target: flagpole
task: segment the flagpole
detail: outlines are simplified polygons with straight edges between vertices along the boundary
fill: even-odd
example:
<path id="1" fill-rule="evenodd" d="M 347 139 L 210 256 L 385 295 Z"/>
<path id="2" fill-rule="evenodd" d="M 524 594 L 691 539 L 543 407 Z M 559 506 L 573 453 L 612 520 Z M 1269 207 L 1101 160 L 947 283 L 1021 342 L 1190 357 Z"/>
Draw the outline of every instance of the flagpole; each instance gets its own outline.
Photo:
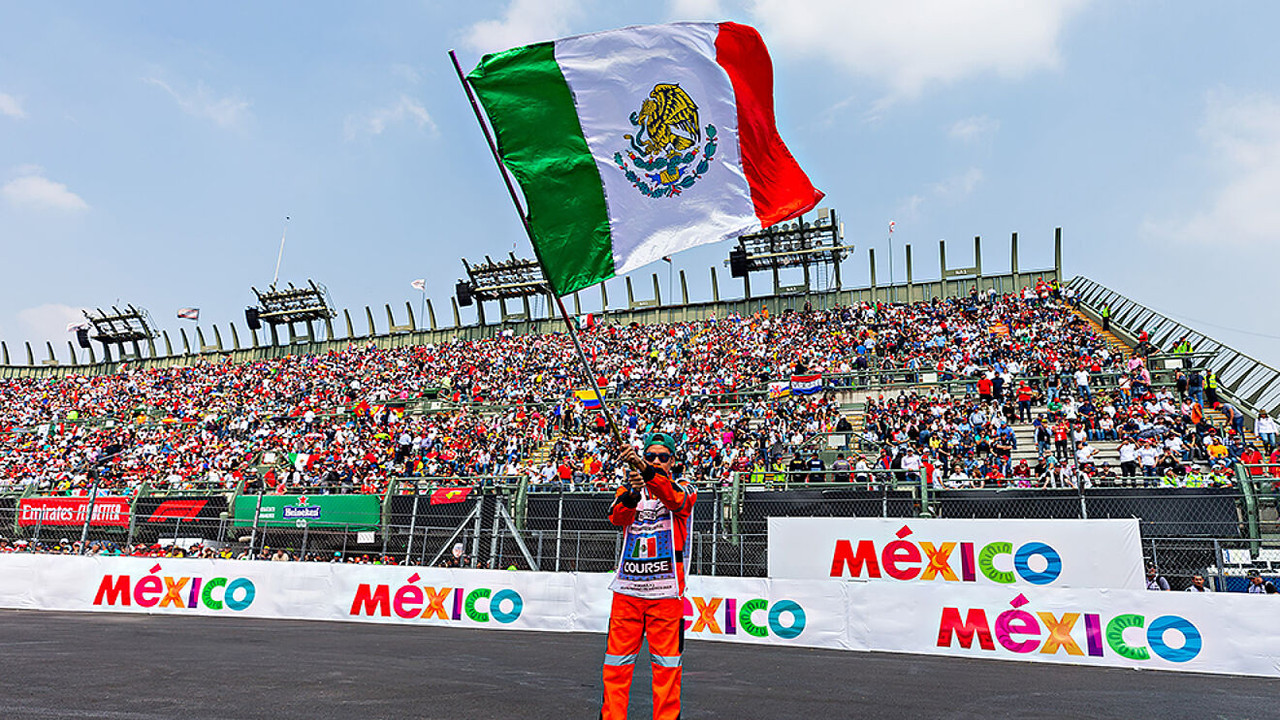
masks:
<path id="1" fill-rule="evenodd" d="M 890 304 L 896 303 L 896 288 L 894 284 L 893 247 L 893 228 L 891 224 L 888 234 L 888 243 L 889 255 L 888 260 L 890 276 Z"/>
<path id="2" fill-rule="evenodd" d="M 469 83 L 466 78 L 458 60 L 455 51 L 451 49 L 448 53 L 460 83 L 466 94 L 478 124 L 484 135 L 493 159 L 502 177 L 509 195 L 526 235 L 532 244 L 533 236 L 528 219 L 510 177 L 502 163 L 496 144 Z M 602 413 L 605 418 L 615 440 L 622 446 L 627 444 L 599 387 L 596 373 L 585 355 L 576 329 L 561 298 L 551 288 L 548 282 L 548 293 L 554 298 L 561 317 L 564 322 L 577 354 L 584 377 L 600 403 Z"/>
<path id="3" fill-rule="evenodd" d="M 282 237 L 274 273 L 272 286 L 274 287 L 278 280 L 279 270 L 281 265 L 288 225 L 289 217 L 286 215 L 284 227 L 282 233 Z"/>

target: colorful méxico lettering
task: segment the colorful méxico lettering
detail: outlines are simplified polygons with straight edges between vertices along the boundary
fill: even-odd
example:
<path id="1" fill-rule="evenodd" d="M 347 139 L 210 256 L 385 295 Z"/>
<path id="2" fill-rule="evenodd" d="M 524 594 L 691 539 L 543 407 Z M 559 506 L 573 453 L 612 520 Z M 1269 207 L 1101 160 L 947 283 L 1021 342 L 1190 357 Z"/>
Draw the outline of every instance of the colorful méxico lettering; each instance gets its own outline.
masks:
<path id="1" fill-rule="evenodd" d="M 1188 662 L 1198 655 L 1202 647 L 1202 634 L 1191 621 L 1176 615 L 1161 615 L 1148 624 L 1145 615 L 1133 613 L 1117 614 L 1104 623 L 1101 614 L 1084 612 L 1065 612 L 1060 617 L 1045 611 L 1033 613 L 1020 609 L 1031 601 L 1020 593 L 1010 603 L 1013 609 L 1005 610 L 996 615 L 994 624 L 989 622 L 987 611 L 981 608 L 968 608 L 963 616 L 958 607 L 943 607 L 940 618 L 937 646 L 950 648 L 953 643 L 962 648 L 971 649 L 976 639 L 979 649 L 995 652 L 997 644 L 1006 651 L 1022 654 L 1033 653 L 1052 655 L 1061 652 L 1075 656 L 1103 657 L 1108 648 L 1116 655 L 1135 661 L 1148 661 L 1152 654 L 1174 663 Z M 1128 628 L 1144 629 L 1145 646 L 1132 644 L 1124 636 Z M 1181 635 L 1181 647 L 1173 647 L 1166 638 L 1171 629 Z M 1076 627 L 1083 624 L 1083 649 Z"/>
<path id="2" fill-rule="evenodd" d="M 364 582 L 358 587 L 349 612 L 353 616 L 372 616 L 376 614 L 389 618 L 392 612 L 401 619 L 433 619 L 460 621 L 464 615 L 473 622 L 486 623 L 492 618 L 496 622 L 508 624 L 519 618 L 525 603 L 518 592 L 509 588 L 494 591 L 489 588 L 477 588 L 468 592 L 463 588 L 417 586 L 421 576 L 415 573 L 407 578 L 407 583 L 392 592 L 388 584 L 372 585 Z M 486 600 L 484 610 L 479 604 Z"/>
<path id="3" fill-rule="evenodd" d="M 915 542 L 904 539 L 913 534 L 908 525 L 895 533 L 899 539 L 887 543 L 878 552 L 873 539 L 859 539 L 856 550 L 849 539 L 836 540 L 830 572 L 830 577 L 843 577 L 847 571 L 850 577 L 881 578 L 885 575 L 896 580 L 946 581 L 976 582 L 980 575 L 993 582 L 1011 585 L 1018 576 L 1030 584 L 1048 585 L 1060 576 L 1063 568 L 1061 554 L 1044 542 L 1028 542 L 1015 550 L 1011 542 L 1003 541 L 990 542 L 979 549 L 971 542 Z M 1012 570 L 1001 570 L 996 567 L 996 557 L 1012 556 Z M 1031 559 L 1036 557 L 1043 559 L 1043 569 L 1037 571 L 1031 567 Z"/>
<path id="4" fill-rule="evenodd" d="M 684 624 L 686 632 L 695 633 L 704 632 L 715 635 L 737 635 L 739 628 L 747 634 L 757 637 L 767 637 L 771 634 L 783 639 L 794 639 L 803 632 L 806 622 L 806 612 L 797 602 L 787 599 L 779 600 L 771 604 L 763 598 L 756 598 L 741 602 L 738 598 L 700 597 L 684 597 Z M 765 623 L 756 622 L 755 615 L 761 612 L 767 612 Z"/>
<path id="5" fill-rule="evenodd" d="M 245 577 L 230 579 L 223 577 L 206 578 L 160 576 L 161 565 L 151 567 L 149 574 L 132 583 L 129 575 L 103 575 L 93 602 L 94 606 L 130 606 L 187 609 L 205 608 L 216 611 L 224 610 L 243 611 L 253 603 L 257 591 L 252 581 Z"/>

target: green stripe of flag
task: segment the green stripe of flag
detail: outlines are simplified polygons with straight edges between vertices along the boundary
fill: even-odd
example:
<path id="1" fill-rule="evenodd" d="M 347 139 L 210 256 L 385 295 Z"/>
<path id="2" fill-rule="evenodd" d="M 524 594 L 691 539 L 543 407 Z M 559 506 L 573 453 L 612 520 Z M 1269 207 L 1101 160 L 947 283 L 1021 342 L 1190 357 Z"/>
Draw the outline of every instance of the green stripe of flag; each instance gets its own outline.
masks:
<path id="1" fill-rule="evenodd" d="M 527 202 L 534 249 L 557 295 L 565 295 L 615 276 L 608 212 L 601 178 L 584 137 L 571 92 L 556 61 L 553 43 L 540 43 L 485 56 L 468 77 L 496 131 L 500 155 L 521 186 Z"/>

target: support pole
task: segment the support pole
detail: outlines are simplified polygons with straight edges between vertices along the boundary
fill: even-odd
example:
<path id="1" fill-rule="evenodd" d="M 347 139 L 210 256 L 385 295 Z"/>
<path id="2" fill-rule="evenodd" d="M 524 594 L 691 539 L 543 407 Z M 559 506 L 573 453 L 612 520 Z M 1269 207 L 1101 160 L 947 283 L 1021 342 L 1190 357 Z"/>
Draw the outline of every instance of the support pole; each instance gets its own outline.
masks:
<path id="1" fill-rule="evenodd" d="M 947 265 L 945 240 L 939 239 L 939 254 L 941 286 L 940 293 L 943 300 L 947 295 Z"/>
<path id="2" fill-rule="evenodd" d="M 906 273 L 907 295 L 907 303 L 915 302 L 914 295 L 913 266 L 912 249 L 909 243 L 905 245 L 905 263 Z"/>
<path id="3" fill-rule="evenodd" d="M 872 297 L 874 301 L 876 298 L 876 291 L 878 286 L 877 279 L 877 274 L 875 254 L 875 248 L 868 248 L 870 279 L 870 286 L 872 290 Z"/>
<path id="4" fill-rule="evenodd" d="M 1055 230 L 1054 252 L 1055 262 L 1054 266 L 1057 278 L 1061 282 L 1063 276 L 1062 267 L 1062 228 L 1058 226 Z"/>

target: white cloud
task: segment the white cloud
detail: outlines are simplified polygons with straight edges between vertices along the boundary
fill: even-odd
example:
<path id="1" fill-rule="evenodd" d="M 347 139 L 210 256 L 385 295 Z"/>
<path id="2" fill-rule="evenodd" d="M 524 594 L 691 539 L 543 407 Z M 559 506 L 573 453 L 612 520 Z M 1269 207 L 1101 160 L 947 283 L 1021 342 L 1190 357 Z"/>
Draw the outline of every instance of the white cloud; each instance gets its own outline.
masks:
<path id="1" fill-rule="evenodd" d="M 437 126 L 424 106 L 410 96 L 402 94 L 396 102 L 372 110 L 361 115 L 348 116 L 344 124 L 346 139 L 351 140 L 362 135 L 376 136 L 381 134 L 390 127 L 408 122 L 432 133 L 437 131 Z"/>
<path id="2" fill-rule="evenodd" d="M 192 116 L 211 120 L 220 127 L 229 128 L 241 127 L 249 116 L 250 102 L 235 95 L 218 96 L 202 82 L 198 83 L 194 91 L 182 91 L 157 77 L 144 78 L 144 82 L 163 89 L 178 105 L 183 111 Z"/>
<path id="3" fill-rule="evenodd" d="M 467 46 L 479 52 L 495 52 L 539 41 L 551 40 L 569 34 L 569 22 L 582 13 L 581 0 L 511 0 L 500 20 L 486 20 L 475 23 L 465 33 L 464 40 Z"/>
<path id="4" fill-rule="evenodd" d="M 948 135 L 953 139 L 967 143 L 982 139 L 995 133 L 1000 127 L 999 121 L 983 115 L 962 119 L 953 124 L 948 130 Z"/>
<path id="5" fill-rule="evenodd" d="M 418 84 L 421 80 L 421 75 L 417 69 L 410 65 L 402 63 L 396 63 L 391 66 L 391 74 L 396 77 L 410 84 Z"/>
<path id="6" fill-rule="evenodd" d="M 817 124 L 822 127 L 830 127 L 834 126 L 847 109 L 855 102 L 857 96 L 850 96 L 834 103 L 817 115 Z"/>
<path id="7" fill-rule="evenodd" d="M 54 341 L 55 350 L 59 350 L 58 342 L 75 337 L 67 332 L 68 323 L 85 321 L 82 309 L 58 303 L 50 303 L 20 310 L 17 314 L 17 319 L 25 331 L 25 336 L 33 339 L 33 347 L 37 342 Z"/>
<path id="8" fill-rule="evenodd" d="M 672 0 L 669 15 L 673 21 L 718 21 L 725 19 L 725 13 L 719 0 Z"/>
<path id="9" fill-rule="evenodd" d="M 88 210 L 89 206 L 80 196 L 69 190 L 65 184 L 53 181 L 43 176 L 42 170 L 34 166 L 25 166 L 19 170 L 19 176 L 0 187 L 0 193 L 6 201 L 15 207 L 39 210 L 50 210 L 74 213 Z"/>
<path id="10" fill-rule="evenodd" d="M 928 206 L 941 203 L 954 204 L 964 200 L 974 193 L 984 178 L 984 173 L 980 168 L 972 167 L 963 172 L 927 186 L 924 191 L 913 194 L 900 201 L 896 208 L 896 217 L 898 221 L 914 221 L 923 217 Z"/>
<path id="11" fill-rule="evenodd" d="M 1280 99 L 1267 95 L 1215 91 L 1208 94 L 1205 118 L 1200 131 L 1208 164 L 1215 184 L 1206 194 L 1201 209 L 1190 214 L 1170 219 L 1148 219 L 1144 227 L 1144 234 L 1162 240 L 1170 239 L 1191 244 L 1213 245 L 1224 243 L 1272 248 L 1280 237 L 1280 140 Z"/>
<path id="12" fill-rule="evenodd" d="M 893 3 L 882 0 L 755 0 L 752 11 L 770 48 L 791 54 L 820 56 L 851 73 L 880 81 L 888 87 L 890 98 L 913 97 L 929 84 L 949 82 L 988 72 L 1015 79 L 1059 64 L 1058 40 L 1066 24 L 1089 0 L 899 0 Z"/>
<path id="13" fill-rule="evenodd" d="M 25 118 L 26 114 L 19 99 L 6 93 L 0 93 L 0 115 L 18 119 Z"/>
<path id="14" fill-rule="evenodd" d="M 984 177 L 982 170 L 975 167 L 933 185 L 931 189 L 933 197 L 950 202 L 955 202 L 966 198 L 973 193 Z"/>

